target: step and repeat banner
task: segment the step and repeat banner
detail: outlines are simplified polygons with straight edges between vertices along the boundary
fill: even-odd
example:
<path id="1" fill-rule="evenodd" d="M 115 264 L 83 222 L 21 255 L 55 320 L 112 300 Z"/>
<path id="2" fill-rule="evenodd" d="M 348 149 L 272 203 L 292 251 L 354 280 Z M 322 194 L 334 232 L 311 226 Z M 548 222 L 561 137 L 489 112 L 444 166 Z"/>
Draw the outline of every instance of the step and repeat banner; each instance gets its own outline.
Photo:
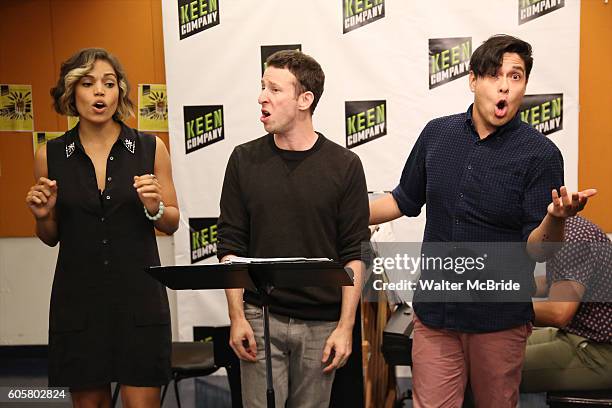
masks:
<path id="1" fill-rule="evenodd" d="M 433 0 L 424 1 L 386 0 L 257 0 L 163 0 L 163 16 L 169 129 L 173 171 L 181 209 L 181 225 L 175 236 L 176 265 L 215 262 L 219 201 L 226 163 L 234 147 L 264 134 L 257 101 L 265 58 L 280 49 L 298 49 L 314 57 L 321 65 L 326 75 L 325 90 L 313 118 L 316 130 L 359 155 L 364 165 L 369 191 L 389 191 L 396 186 L 406 159 L 421 130 L 433 118 L 465 111 L 474 98 L 468 87 L 468 63 L 473 50 L 494 33 L 507 33 L 528 41 L 533 46 L 534 64 L 520 116 L 556 143 L 564 155 L 566 184 L 574 190 L 577 186 L 579 39 L 580 4 L 578 0 Z M 178 293 L 179 336 L 181 340 L 191 340 L 193 326 L 223 324 L 229 322 L 223 291 L 183 291 Z M 424 219 L 423 214 L 419 218 L 395 222 L 395 238 L 402 241 L 421 241 Z"/>

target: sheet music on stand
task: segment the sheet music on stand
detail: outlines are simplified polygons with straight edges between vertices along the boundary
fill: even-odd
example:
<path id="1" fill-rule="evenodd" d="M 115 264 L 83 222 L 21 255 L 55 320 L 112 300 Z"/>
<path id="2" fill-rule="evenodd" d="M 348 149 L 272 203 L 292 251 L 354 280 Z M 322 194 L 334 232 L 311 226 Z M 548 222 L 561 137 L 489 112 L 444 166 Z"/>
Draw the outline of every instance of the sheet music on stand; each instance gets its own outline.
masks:
<path id="1" fill-rule="evenodd" d="M 332 262 L 333 260 L 329 258 L 316 258 L 294 257 L 261 258 L 241 257 L 233 257 L 223 262 L 229 264 L 248 264 L 267 263 L 280 262 L 278 263 L 297 262 Z"/>

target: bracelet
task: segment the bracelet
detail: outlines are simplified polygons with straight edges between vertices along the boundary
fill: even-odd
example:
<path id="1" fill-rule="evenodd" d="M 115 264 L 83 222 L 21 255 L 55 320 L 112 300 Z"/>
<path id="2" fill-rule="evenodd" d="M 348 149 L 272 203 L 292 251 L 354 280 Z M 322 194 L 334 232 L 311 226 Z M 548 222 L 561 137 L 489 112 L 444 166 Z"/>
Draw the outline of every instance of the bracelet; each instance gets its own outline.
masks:
<path id="1" fill-rule="evenodd" d="M 151 216 L 147 210 L 146 206 L 143 206 L 145 215 L 148 219 L 152 221 L 156 221 L 160 219 L 163 215 L 164 211 L 164 205 L 163 201 L 160 201 L 158 211 L 156 215 L 152 216 Z"/>

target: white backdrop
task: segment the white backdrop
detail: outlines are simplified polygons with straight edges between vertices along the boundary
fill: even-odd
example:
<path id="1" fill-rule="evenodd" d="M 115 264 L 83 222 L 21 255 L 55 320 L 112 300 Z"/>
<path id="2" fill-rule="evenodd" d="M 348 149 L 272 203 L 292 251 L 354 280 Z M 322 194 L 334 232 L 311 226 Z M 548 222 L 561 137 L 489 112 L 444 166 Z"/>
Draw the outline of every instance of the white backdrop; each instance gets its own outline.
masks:
<path id="1" fill-rule="evenodd" d="M 262 46 L 297 44 L 320 63 L 326 75 L 325 91 L 314 116 L 315 129 L 341 145 L 345 145 L 345 101 L 386 101 L 386 135 L 353 148 L 363 162 L 370 191 L 392 190 L 396 185 L 405 161 L 422 128 L 433 118 L 465 111 L 473 99 L 465 75 L 433 88 L 429 87 L 430 39 L 471 38 L 472 51 L 492 34 L 505 33 L 517 36 L 533 44 L 534 64 L 527 88 L 527 95 L 563 94 L 562 129 L 548 134 L 561 150 L 565 160 L 565 182 L 572 189 L 577 188 L 579 37 L 580 5 L 578 0 L 543 0 L 528 7 L 521 0 L 440 0 L 418 1 L 382 0 L 257 0 L 196 0 L 162 0 L 170 138 L 173 170 L 181 211 L 181 225 L 175 236 L 176 265 L 198 262 L 217 262 L 215 257 L 192 259 L 192 232 L 200 232 L 200 240 L 214 247 L 214 220 L 219 214 L 219 199 L 226 163 L 234 146 L 263 135 L 257 98 L 260 88 Z M 192 326 L 228 323 L 223 291 L 192 292 L 182 291 L 178 296 L 179 336 L 181 340 L 192 340 Z M 223 138 L 186 154 L 184 106 L 223 106 Z M 395 232 L 397 240 L 421 241 L 424 221 L 422 217 L 397 222 Z M 374 18 L 370 21 L 343 34 L 345 7 L 355 14 Z M 212 117 L 204 114 L 214 108 L 201 108 L 200 127 L 207 131 L 205 123 L 214 126 Z M 536 17 L 528 21 L 519 21 L 522 6 L 530 8 L 522 14 Z M 200 28 L 187 33 L 187 26 Z M 199 223 L 189 219 L 208 218 Z"/>

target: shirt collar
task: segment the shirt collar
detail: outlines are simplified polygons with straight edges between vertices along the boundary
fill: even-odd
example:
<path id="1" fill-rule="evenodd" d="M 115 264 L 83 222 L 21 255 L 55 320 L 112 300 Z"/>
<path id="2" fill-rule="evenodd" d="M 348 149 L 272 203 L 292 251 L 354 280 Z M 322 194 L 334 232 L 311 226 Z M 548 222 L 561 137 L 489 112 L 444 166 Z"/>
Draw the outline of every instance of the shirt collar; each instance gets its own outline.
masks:
<path id="1" fill-rule="evenodd" d="M 519 127 L 521 122 L 520 116 L 520 112 L 517 113 L 510 121 L 503 125 L 497 128 L 494 132 L 489 135 L 486 139 L 494 137 L 500 137 L 511 131 L 512 131 Z M 466 122 L 474 131 L 477 137 L 478 136 L 472 118 L 473 106 L 473 102 L 468 108 L 466 114 Z"/>
<path id="2" fill-rule="evenodd" d="M 78 131 L 79 127 L 78 122 L 75 127 L 68 131 L 65 140 L 65 153 L 67 158 L 70 158 L 77 149 L 78 149 L 85 153 L 84 149 L 81 143 Z M 118 122 L 121 126 L 121 130 L 117 142 L 120 142 L 130 154 L 135 154 L 136 140 L 136 134 L 134 130 L 129 128 L 122 122 Z"/>

